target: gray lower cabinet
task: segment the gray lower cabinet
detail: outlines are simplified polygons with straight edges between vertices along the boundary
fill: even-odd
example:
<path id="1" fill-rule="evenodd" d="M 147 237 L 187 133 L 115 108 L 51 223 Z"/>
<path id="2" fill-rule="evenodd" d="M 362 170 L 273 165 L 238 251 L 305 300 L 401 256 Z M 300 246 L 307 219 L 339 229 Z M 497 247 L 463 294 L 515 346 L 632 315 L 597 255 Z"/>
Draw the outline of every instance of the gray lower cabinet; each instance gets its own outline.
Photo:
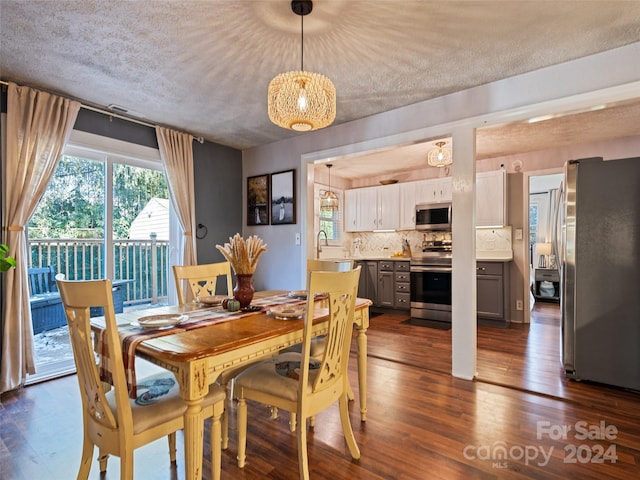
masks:
<path id="1" fill-rule="evenodd" d="M 508 296 L 504 290 L 509 286 L 509 264 L 504 262 L 477 262 L 477 316 L 480 324 L 505 327 L 509 325 L 508 314 Z"/>
<path id="2" fill-rule="evenodd" d="M 378 290 L 378 261 L 356 261 L 354 266 L 362 266 L 359 280 L 358 297 L 370 299 L 375 305 L 377 304 Z"/>
<path id="3" fill-rule="evenodd" d="M 394 284 L 394 261 L 378 261 L 378 281 L 377 302 L 374 302 L 374 306 L 394 308 L 395 295 Z"/>
<path id="4" fill-rule="evenodd" d="M 410 301 L 409 297 L 410 291 L 409 261 L 375 260 L 360 260 L 355 262 L 355 266 L 361 266 L 362 268 L 359 282 L 358 296 L 362 298 L 366 298 L 370 299 L 375 307 L 380 307 L 409 310 L 410 306 Z"/>
<path id="5" fill-rule="evenodd" d="M 394 307 L 397 309 L 410 310 L 410 276 L 409 261 L 396 261 L 394 267 L 394 280 L 395 290 Z"/>

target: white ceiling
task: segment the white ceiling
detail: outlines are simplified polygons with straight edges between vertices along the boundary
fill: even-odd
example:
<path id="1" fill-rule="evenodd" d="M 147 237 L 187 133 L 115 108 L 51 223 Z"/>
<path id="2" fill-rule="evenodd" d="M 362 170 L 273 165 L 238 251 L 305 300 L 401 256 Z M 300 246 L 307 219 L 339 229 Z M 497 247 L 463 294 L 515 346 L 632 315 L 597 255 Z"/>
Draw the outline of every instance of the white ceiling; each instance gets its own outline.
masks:
<path id="1" fill-rule="evenodd" d="M 291 12 L 289 0 L 137 0 L 81 0 L 0 0 L 0 74 L 3 79 L 48 90 L 103 108 L 111 104 L 122 106 L 149 122 L 173 127 L 221 144 L 243 149 L 299 135 L 271 124 L 266 113 L 266 85 L 276 74 L 300 68 L 300 18 Z M 304 65 L 307 70 L 324 73 L 336 83 L 338 124 L 548 66 L 640 41 L 640 1 L 495 0 L 394 1 L 390 0 L 315 0 L 313 12 L 304 19 Z M 639 104 L 635 104 L 537 123 L 492 127 L 478 133 L 478 159 L 533 150 L 559 142 L 578 142 L 589 133 L 591 141 L 601 136 L 626 136 L 640 124 Z M 423 144 L 419 153 L 421 163 L 425 154 Z"/>

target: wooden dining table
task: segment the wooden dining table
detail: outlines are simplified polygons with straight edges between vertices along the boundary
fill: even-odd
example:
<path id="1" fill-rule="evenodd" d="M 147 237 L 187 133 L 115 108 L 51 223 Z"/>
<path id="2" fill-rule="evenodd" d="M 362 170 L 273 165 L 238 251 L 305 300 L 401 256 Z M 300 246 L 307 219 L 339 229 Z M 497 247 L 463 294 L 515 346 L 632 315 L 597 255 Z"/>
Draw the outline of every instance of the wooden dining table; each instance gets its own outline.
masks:
<path id="1" fill-rule="evenodd" d="M 184 440 L 186 480 L 201 480 L 202 474 L 204 421 L 201 404 L 211 385 L 216 381 L 222 372 L 277 354 L 280 350 L 302 342 L 303 337 L 304 319 L 282 320 L 273 317 L 265 310 L 243 315 L 232 315 L 226 320 L 220 307 L 210 307 L 210 312 L 222 317 L 221 321 L 200 328 L 178 329 L 173 332 L 158 331 L 158 336 L 150 335 L 135 345 L 135 355 L 173 372 L 179 385 L 181 396 L 188 406 L 184 416 Z M 369 325 L 369 312 L 370 300 L 357 298 L 354 319 L 354 328 L 356 332 L 358 383 L 361 422 L 366 420 L 367 352 L 366 331 Z M 199 304 L 190 304 L 182 307 L 168 306 L 143 310 L 130 311 L 116 315 L 119 328 L 126 328 L 143 316 L 165 314 L 184 314 L 190 317 L 199 315 L 206 316 L 208 309 Z M 313 336 L 326 334 L 328 310 L 325 302 L 316 300 L 313 323 Z M 281 300 L 288 295 L 286 291 L 265 291 L 255 293 L 254 302 L 264 305 Z M 96 318 L 91 321 L 95 333 L 104 328 L 104 319 Z"/>

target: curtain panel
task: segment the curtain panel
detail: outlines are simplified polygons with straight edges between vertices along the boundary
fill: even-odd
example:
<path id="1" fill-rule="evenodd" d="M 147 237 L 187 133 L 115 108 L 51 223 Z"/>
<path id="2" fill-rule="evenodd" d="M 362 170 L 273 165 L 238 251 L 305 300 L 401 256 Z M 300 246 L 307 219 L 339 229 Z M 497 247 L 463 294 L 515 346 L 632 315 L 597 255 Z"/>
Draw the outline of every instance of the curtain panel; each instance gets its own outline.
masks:
<path id="1" fill-rule="evenodd" d="M 175 211 L 183 232 L 183 241 L 181 245 L 182 252 L 178 255 L 182 260 L 182 265 L 197 265 L 197 257 L 195 237 L 193 233 L 195 229 L 195 198 L 193 152 L 193 136 L 188 134 L 161 127 L 156 127 L 156 133 L 161 157 L 167 177 L 172 205 Z"/>
<path id="2" fill-rule="evenodd" d="M 33 89 L 9 83 L 7 107 L 6 154 L 2 161 L 2 175 L 3 215 L 2 242 L 8 245 L 17 262 L 17 267 L 6 272 L 3 284 L 4 299 L 2 313 L 2 344 L 0 374 L 0 393 L 21 387 L 25 382 L 27 375 L 35 373 L 34 347 L 27 275 L 29 253 L 25 228 L 34 212 L 58 163 L 59 158 L 75 123 L 81 103 Z"/>

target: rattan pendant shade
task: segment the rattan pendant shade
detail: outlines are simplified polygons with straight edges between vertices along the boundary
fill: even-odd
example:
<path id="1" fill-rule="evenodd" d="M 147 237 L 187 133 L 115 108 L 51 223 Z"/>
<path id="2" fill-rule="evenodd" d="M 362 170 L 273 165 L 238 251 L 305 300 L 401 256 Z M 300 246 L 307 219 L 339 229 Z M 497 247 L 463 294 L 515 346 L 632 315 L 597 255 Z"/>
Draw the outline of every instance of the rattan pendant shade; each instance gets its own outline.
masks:
<path id="1" fill-rule="evenodd" d="M 292 11 L 301 17 L 301 67 L 299 71 L 291 71 L 277 75 L 268 85 L 268 116 L 273 123 L 283 128 L 303 132 L 323 128 L 333 123 L 336 115 L 336 89 L 331 80 L 322 74 L 304 71 L 304 37 L 303 18 L 312 11 L 313 5 L 310 0 L 293 0 L 291 4 Z"/>
<path id="2" fill-rule="evenodd" d="M 300 131 L 308 131 L 323 128 L 333 123 L 336 113 L 336 90 L 332 82 L 325 75 L 303 71 L 292 71 L 280 74 L 270 81 L 268 88 L 268 114 L 271 121 L 280 127 Z"/>
<path id="3" fill-rule="evenodd" d="M 327 164 L 329 175 L 329 188 L 323 194 L 320 199 L 320 209 L 330 209 L 333 211 L 337 211 L 339 207 L 339 201 L 336 193 L 331 190 L 331 183 L 330 170 L 333 165 L 331 164 Z"/>

